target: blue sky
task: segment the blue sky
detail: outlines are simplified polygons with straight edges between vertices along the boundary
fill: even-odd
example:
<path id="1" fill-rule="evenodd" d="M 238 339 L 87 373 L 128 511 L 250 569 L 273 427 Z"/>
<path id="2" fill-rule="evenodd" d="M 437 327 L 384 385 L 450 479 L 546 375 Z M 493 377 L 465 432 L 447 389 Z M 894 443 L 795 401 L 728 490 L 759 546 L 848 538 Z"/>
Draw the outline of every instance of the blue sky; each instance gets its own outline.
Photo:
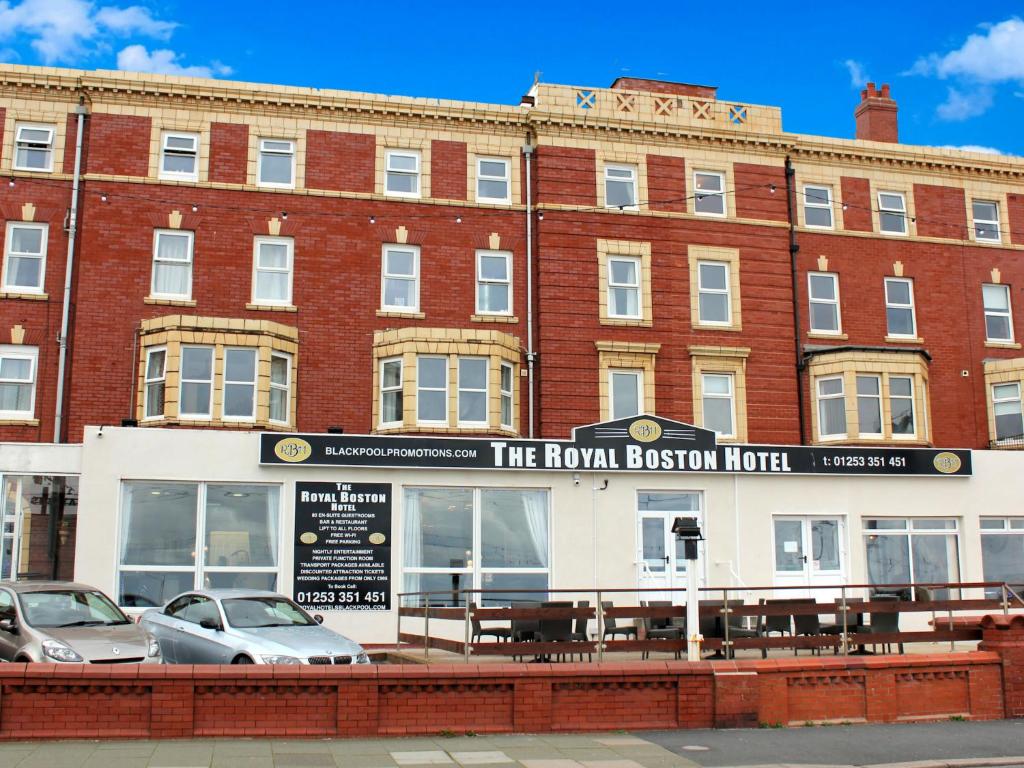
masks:
<path id="1" fill-rule="evenodd" d="M 719 86 L 721 98 L 782 106 L 785 130 L 851 138 L 854 108 L 864 81 L 889 82 L 900 107 L 900 136 L 905 143 L 986 147 L 1024 156 L 1024 4 L 992 0 L 977 7 L 959 2 L 847 2 L 728 4 L 689 1 L 542 5 L 535 3 L 403 3 L 338 2 L 266 3 L 87 0 L 0 0 L 0 61 L 88 68 L 113 68 L 208 76 L 251 81 L 515 104 L 539 70 L 542 81 L 607 87 L 617 76 L 650 77 Z"/>

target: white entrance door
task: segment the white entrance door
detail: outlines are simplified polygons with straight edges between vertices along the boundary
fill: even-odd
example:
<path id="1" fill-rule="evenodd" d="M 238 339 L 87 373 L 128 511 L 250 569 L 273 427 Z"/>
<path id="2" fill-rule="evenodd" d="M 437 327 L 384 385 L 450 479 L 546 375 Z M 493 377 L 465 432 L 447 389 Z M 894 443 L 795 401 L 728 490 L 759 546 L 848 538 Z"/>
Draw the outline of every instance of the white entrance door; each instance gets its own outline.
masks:
<path id="1" fill-rule="evenodd" d="M 701 495 L 697 492 L 681 492 L 677 491 L 657 492 L 640 491 L 638 495 L 638 587 L 656 591 L 642 592 L 638 596 L 641 601 L 668 600 L 678 604 L 686 603 L 686 593 L 669 591 L 675 589 L 686 589 L 688 563 L 684 555 L 684 547 L 670 531 L 676 517 L 695 517 L 701 521 Z M 698 549 L 697 571 L 698 583 L 702 583 L 703 541 Z"/>
<path id="2" fill-rule="evenodd" d="M 773 520 L 774 552 L 774 582 L 776 586 L 797 587 L 802 589 L 779 590 L 776 597 L 815 597 L 820 602 L 826 602 L 838 597 L 842 592 L 838 589 L 820 589 L 820 587 L 843 584 L 846 580 L 844 543 L 845 539 L 845 528 L 843 519 L 838 517 L 812 516 L 775 516 Z"/>

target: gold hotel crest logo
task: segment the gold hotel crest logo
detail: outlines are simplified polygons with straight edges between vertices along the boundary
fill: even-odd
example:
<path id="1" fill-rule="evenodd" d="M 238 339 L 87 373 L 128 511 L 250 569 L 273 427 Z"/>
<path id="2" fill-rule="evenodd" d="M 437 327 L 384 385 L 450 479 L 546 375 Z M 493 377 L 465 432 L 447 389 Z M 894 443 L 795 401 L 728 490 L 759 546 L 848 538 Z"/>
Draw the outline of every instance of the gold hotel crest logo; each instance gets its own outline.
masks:
<path id="1" fill-rule="evenodd" d="M 644 418 L 634 421 L 629 427 L 628 432 L 631 437 L 638 442 L 645 443 L 653 442 L 659 439 L 662 435 L 662 428 L 658 423 L 650 419 Z"/>
<path id="2" fill-rule="evenodd" d="M 291 437 L 280 440 L 275 446 L 274 452 L 277 457 L 283 461 L 291 463 L 296 463 L 304 461 L 311 457 L 312 451 L 310 444 L 301 438 Z"/>

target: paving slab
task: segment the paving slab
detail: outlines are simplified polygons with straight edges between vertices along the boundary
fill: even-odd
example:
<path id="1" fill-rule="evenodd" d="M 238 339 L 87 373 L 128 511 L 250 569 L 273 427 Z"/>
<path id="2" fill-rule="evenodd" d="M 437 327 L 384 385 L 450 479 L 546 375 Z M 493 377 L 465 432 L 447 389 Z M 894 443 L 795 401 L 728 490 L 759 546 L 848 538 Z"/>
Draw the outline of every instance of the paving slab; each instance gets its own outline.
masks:
<path id="1" fill-rule="evenodd" d="M 458 751 L 456 752 L 449 752 L 450 756 L 457 762 L 464 766 L 477 765 L 485 765 L 506 764 L 514 762 L 504 752 L 498 751 Z"/>
<path id="2" fill-rule="evenodd" d="M 446 751 L 442 750 L 426 750 L 422 751 L 403 751 L 397 752 L 393 751 L 390 753 L 397 765 L 402 766 L 435 765 L 451 764 L 453 761 Z"/>

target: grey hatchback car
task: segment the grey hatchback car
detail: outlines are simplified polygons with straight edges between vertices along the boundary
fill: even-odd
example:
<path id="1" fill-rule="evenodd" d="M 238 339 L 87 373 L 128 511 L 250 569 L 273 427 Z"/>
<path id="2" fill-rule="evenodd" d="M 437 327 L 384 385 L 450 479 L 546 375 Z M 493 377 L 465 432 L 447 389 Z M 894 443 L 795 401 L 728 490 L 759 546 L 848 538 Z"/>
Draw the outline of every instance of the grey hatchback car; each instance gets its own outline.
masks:
<path id="1" fill-rule="evenodd" d="M 159 642 L 167 663 L 204 664 L 369 664 L 368 655 L 359 644 L 320 625 L 320 617 L 312 617 L 284 595 L 266 591 L 227 588 L 192 591 L 175 597 L 162 609 L 151 609 L 142 614 L 141 625 L 153 634 Z"/>
<path id="2" fill-rule="evenodd" d="M 84 584 L 65 582 L 44 581 L 40 582 L 0 582 L 0 660 L 20 662 L 62 662 L 104 664 L 127 663 L 162 663 L 160 647 L 153 637 L 130 619 L 100 590 Z"/>

